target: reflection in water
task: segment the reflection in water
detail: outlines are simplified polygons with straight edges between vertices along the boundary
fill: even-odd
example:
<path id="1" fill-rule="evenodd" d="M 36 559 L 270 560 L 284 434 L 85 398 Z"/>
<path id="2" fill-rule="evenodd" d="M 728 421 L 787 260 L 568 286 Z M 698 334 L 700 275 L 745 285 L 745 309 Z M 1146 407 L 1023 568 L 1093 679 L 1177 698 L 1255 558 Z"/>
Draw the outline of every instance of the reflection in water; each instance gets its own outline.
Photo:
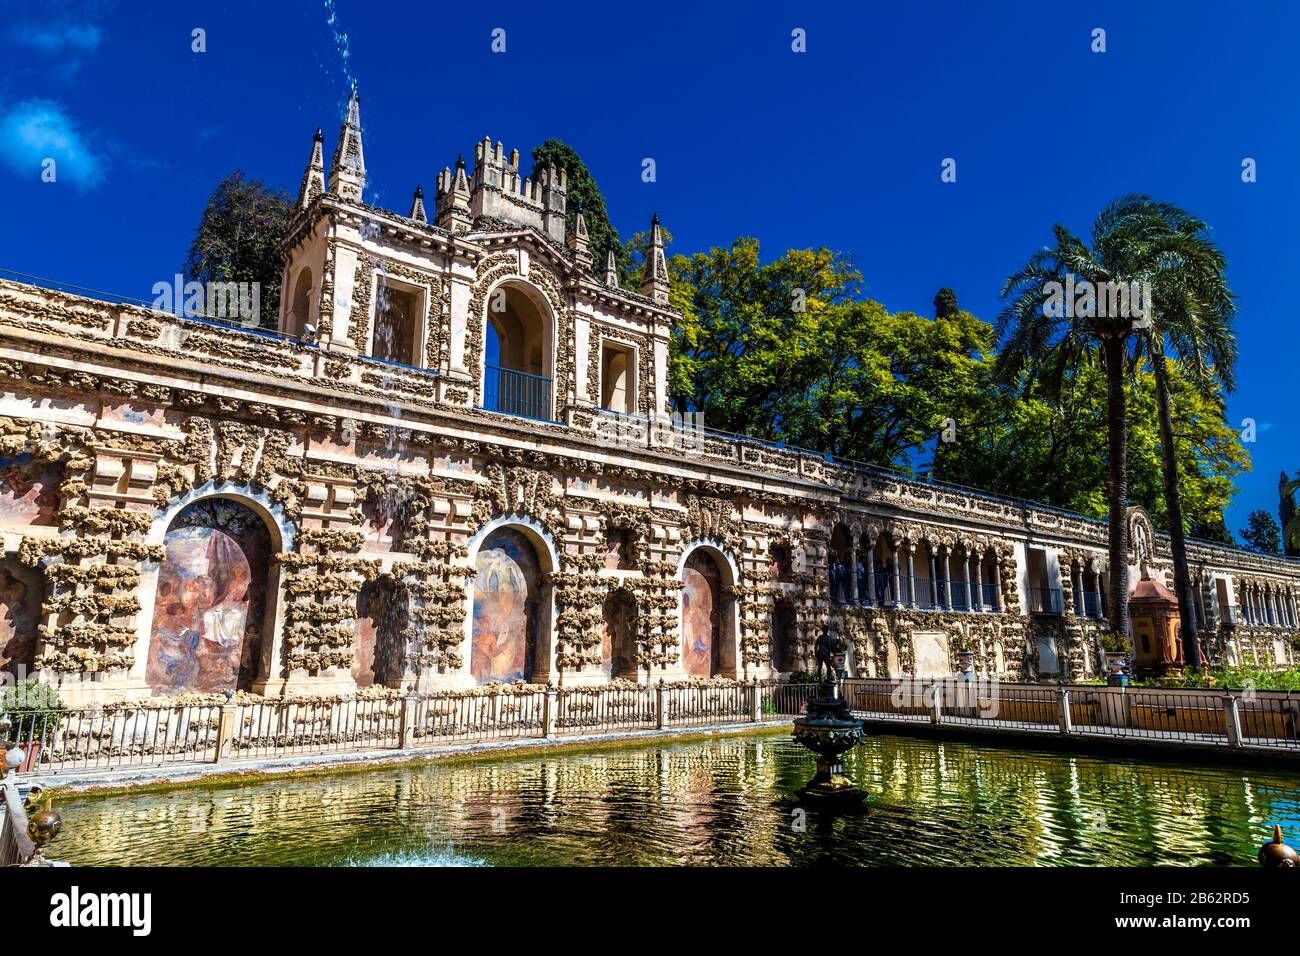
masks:
<path id="1" fill-rule="evenodd" d="M 782 735 L 468 763 L 391 768 L 305 780 L 268 781 L 162 793 L 62 800 L 64 824 L 57 855 L 75 865 L 111 864 L 412 865 L 801 865 L 830 862 L 848 865 L 1253 865 L 1255 850 L 1274 823 L 1300 830 L 1300 774 L 1013 751 L 979 745 L 877 736 L 849 756 L 848 770 L 873 796 L 866 813 L 793 825 L 789 796 L 813 773 L 813 757 Z"/>

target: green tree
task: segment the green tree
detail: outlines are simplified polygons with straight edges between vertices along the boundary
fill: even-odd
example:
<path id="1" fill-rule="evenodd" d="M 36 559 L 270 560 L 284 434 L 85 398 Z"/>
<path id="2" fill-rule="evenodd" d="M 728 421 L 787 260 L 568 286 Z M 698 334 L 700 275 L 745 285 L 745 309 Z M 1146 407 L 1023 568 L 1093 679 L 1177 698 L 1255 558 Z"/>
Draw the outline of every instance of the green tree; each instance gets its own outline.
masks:
<path id="1" fill-rule="evenodd" d="M 1289 556 L 1300 556 L 1300 525 L 1297 521 L 1297 509 L 1294 495 L 1296 487 L 1300 484 L 1300 478 L 1294 482 L 1284 470 L 1280 473 L 1279 484 L 1279 523 L 1282 530 L 1284 555 Z"/>
<path id="2" fill-rule="evenodd" d="M 945 287 L 940 289 L 936 295 L 934 301 L 935 319 L 942 319 L 954 317 L 959 311 L 957 298 L 955 292 L 950 288 Z"/>
<path id="3" fill-rule="evenodd" d="M 249 179 L 239 170 L 219 182 L 208 199 L 183 268 L 187 280 L 202 282 L 243 282 L 260 284 L 258 323 L 262 326 L 273 328 L 277 322 L 282 266 L 277 247 L 285 234 L 292 214 L 292 202 L 283 190 L 274 191 L 259 180 Z"/>
<path id="4" fill-rule="evenodd" d="M 603 276 L 609 248 L 613 248 L 620 275 L 626 270 L 628 254 L 616 230 L 611 223 L 603 194 L 590 171 L 574 149 L 559 139 L 549 139 L 532 150 L 535 175 L 548 166 L 565 169 L 567 175 L 566 234 L 570 231 L 578 209 L 582 211 L 587 228 L 594 272 Z M 640 290 L 639 278 L 630 288 Z"/>
<path id="5" fill-rule="evenodd" d="M 1276 519 L 1267 510 L 1252 510 L 1248 516 L 1248 527 L 1239 531 L 1239 535 L 1244 545 L 1254 551 L 1269 554 L 1280 554 L 1282 550 L 1281 529 Z"/>
<path id="6" fill-rule="evenodd" d="M 826 249 L 791 250 L 769 264 L 760 262 L 758 241 L 741 237 L 730 246 L 688 256 L 674 255 L 669 260 L 671 304 L 683 313 L 674 330 L 668 388 L 676 410 L 702 412 L 709 426 L 771 440 L 784 439 L 783 415 L 789 397 L 811 388 L 821 372 L 809 358 L 812 333 L 828 308 L 851 301 L 862 278 L 845 257 Z M 643 261 L 644 238 L 633 237 L 633 269 Z"/>
<path id="7" fill-rule="evenodd" d="M 1007 303 L 998 319 L 998 334 L 1003 343 L 997 363 L 998 378 L 1005 383 L 1015 383 L 1024 378 L 1045 389 L 1047 396 L 1058 395 L 1072 372 L 1083 364 L 1095 363 L 1104 371 L 1107 385 L 1107 491 L 1110 581 L 1109 625 L 1112 633 L 1128 634 L 1127 529 L 1128 481 L 1127 460 L 1128 446 L 1126 377 L 1133 365 L 1134 319 L 1132 315 L 1101 315 L 1085 301 L 1062 302 L 1061 291 L 1080 281 L 1098 289 L 1109 283 L 1130 281 L 1143 271 L 1140 240 L 1126 219 L 1126 199 L 1108 205 L 1094 221 L 1090 245 L 1059 224 L 1054 227 L 1054 244 L 1039 250 L 1004 282 L 1002 294 Z M 1057 307 L 1048 307 L 1054 289 Z"/>
<path id="8" fill-rule="evenodd" d="M 1106 461 L 1096 451 L 1106 443 L 1106 384 L 1104 372 L 1096 364 L 1085 364 L 1064 378 L 1059 393 L 1051 396 L 1039 381 L 1006 387 L 993 380 L 993 361 L 982 365 L 974 397 L 953 414 L 957 422 L 956 442 L 936 444 L 933 474 L 940 479 L 1073 510 L 1099 518 L 1107 516 Z M 1183 466 L 1182 493 L 1184 520 L 1190 534 L 1232 544 L 1221 517 L 1235 490 L 1233 479 L 1249 468 L 1249 458 L 1238 432 L 1228 424 L 1222 398 L 1205 396 L 1189 385 L 1176 362 L 1169 360 L 1174 426 L 1178 457 Z M 1159 525 L 1169 522 L 1163 484 L 1161 448 L 1155 414 L 1156 404 L 1155 381 L 1144 355 L 1125 384 L 1130 449 L 1127 458 L 1130 499 L 1148 510 Z"/>
<path id="9" fill-rule="evenodd" d="M 1201 665 L 1180 495 L 1180 464 L 1171 408 L 1171 391 L 1165 355 L 1176 356 L 1189 385 L 1209 399 L 1232 391 L 1235 385 L 1234 368 L 1237 351 L 1232 325 L 1236 309 L 1226 278 L 1226 261 L 1210 238 L 1207 225 L 1180 208 L 1142 195 L 1131 195 L 1112 205 L 1115 219 L 1111 229 L 1125 237 L 1127 277 L 1147 283 L 1151 291 L 1147 326 L 1139 339 L 1149 353 L 1156 383 L 1157 414 L 1162 452 L 1162 472 L 1176 588 L 1189 663 L 1194 669 Z"/>

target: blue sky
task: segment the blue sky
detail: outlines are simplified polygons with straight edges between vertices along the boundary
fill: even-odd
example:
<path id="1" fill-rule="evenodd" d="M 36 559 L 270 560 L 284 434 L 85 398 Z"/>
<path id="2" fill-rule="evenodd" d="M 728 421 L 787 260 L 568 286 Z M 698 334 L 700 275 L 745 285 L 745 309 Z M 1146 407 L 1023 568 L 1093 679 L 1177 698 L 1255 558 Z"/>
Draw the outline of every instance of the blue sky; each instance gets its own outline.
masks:
<path id="1" fill-rule="evenodd" d="M 361 89 L 370 201 L 405 212 L 416 182 L 431 192 L 436 172 L 487 134 L 524 153 L 552 135 L 573 144 L 595 174 L 624 236 L 644 227 L 657 209 L 682 253 L 755 235 L 769 256 L 794 246 L 824 245 L 853 254 L 871 295 L 893 309 L 929 312 L 935 289 L 951 285 L 965 308 L 991 321 L 1001 279 L 1048 239 L 1056 220 L 1083 232 L 1104 202 L 1125 191 L 1144 191 L 1186 207 L 1213 225 L 1239 298 L 1240 388 L 1230 401 L 1230 419 L 1258 421 L 1253 474 L 1245 475 L 1227 523 L 1235 532 L 1253 507 L 1275 511 L 1278 471 L 1300 469 L 1291 354 L 1296 325 L 1289 277 L 1300 254 L 1296 50 L 1300 35 L 1300 4 L 1270 3 L 965 3 L 874 4 L 848 12 L 835 5 L 746 3 L 724 10 L 700 3 L 459 5 L 343 0 L 209 3 L 0 1 L 0 266 L 142 298 L 179 268 L 212 184 L 235 168 L 295 191 L 317 126 L 324 127 L 329 158 L 351 80 Z M 41 159 L 58 160 L 57 182 L 41 182 Z M 957 182 L 941 183 L 940 163 L 957 160 Z M 1091 52 L 1092 29 L 1106 29 L 1106 53 Z M 491 31 L 506 30 L 506 53 L 491 53 Z M 794 28 L 806 29 L 807 53 L 790 50 Z M 1258 181 L 1240 181 L 1245 157 L 1257 161 Z M 640 180 L 645 157 L 656 159 L 657 182 Z M 206 30 L 206 53 L 191 52 L 193 29 Z"/>

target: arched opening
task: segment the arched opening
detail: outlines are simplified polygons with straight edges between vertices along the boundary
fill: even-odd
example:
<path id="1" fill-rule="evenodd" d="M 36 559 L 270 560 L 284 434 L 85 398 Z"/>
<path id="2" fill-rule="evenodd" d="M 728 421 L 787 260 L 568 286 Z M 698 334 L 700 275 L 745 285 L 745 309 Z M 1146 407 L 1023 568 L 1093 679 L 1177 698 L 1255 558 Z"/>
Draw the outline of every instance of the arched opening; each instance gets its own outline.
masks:
<path id="1" fill-rule="evenodd" d="M 22 565 L 15 556 L 4 556 L 0 561 L 0 673 L 11 674 L 16 682 L 30 677 L 34 663 L 41 607 L 45 589 L 43 576 L 39 570 Z"/>
<path id="2" fill-rule="evenodd" d="M 725 662 L 722 616 L 722 572 L 718 562 L 709 551 L 701 548 L 693 551 L 687 559 L 683 568 L 682 665 L 688 675 L 694 677 L 709 677 L 719 674 Z"/>
<path id="3" fill-rule="evenodd" d="M 290 336 L 301 337 L 310 320 L 311 293 L 313 286 L 313 275 L 310 267 L 304 267 L 299 273 L 294 284 L 284 330 Z"/>
<path id="4" fill-rule="evenodd" d="M 538 643 L 541 632 L 541 567 L 535 546 L 520 530 L 503 526 L 491 532 L 482 542 L 475 557 L 476 574 L 472 621 L 471 674 L 479 685 L 495 681 L 532 681 L 538 669 Z"/>
<path id="5" fill-rule="evenodd" d="M 356 641 L 352 674 L 359 688 L 374 686 L 395 686 L 400 683 L 404 668 L 404 638 L 409 616 L 406 590 L 390 576 L 385 575 L 365 583 L 358 596 Z"/>
<path id="6" fill-rule="evenodd" d="M 619 589 L 611 592 L 604 601 L 602 610 L 604 626 L 602 634 L 602 671 L 610 678 L 635 680 L 638 675 L 636 636 L 637 609 L 635 599 L 627 590 Z"/>
<path id="7" fill-rule="evenodd" d="M 793 602 L 787 599 L 781 599 L 776 602 L 773 612 L 772 641 L 772 665 L 775 670 L 786 673 L 799 669 L 797 646 L 796 615 Z"/>
<path id="8" fill-rule="evenodd" d="M 417 287 L 408 285 L 381 273 L 376 278 L 374 328 L 371 354 L 374 358 L 409 366 L 421 366 L 420 353 L 423 312 L 423 291 Z"/>
<path id="9" fill-rule="evenodd" d="M 832 603 L 839 604 L 849 603 L 853 592 L 855 568 L 852 560 L 853 556 L 852 537 L 848 529 L 843 525 L 836 525 L 832 533 L 828 572 Z"/>
<path id="10" fill-rule="evenodd" d="M 518 285 L 505 284 L 496 288 L 488 297 L 486 332 L 483 407 L 489 410 L 522 417 L 551 420 L 552 348 L 549 310 Z"/>
<path id="11" fill-rule="evenodd" d="M 172 521 L 165 535 L 166 556 L 159 570 L 145 679 L 155 695 L 189 692 L 217 693 L 229 690 L 249 690 L 258 676 L 268 595 L 267 576 L 272 541 L 265 523 L 255 511 L 235 500 L 217 497 L 202 499 L 183 508 Z"/>

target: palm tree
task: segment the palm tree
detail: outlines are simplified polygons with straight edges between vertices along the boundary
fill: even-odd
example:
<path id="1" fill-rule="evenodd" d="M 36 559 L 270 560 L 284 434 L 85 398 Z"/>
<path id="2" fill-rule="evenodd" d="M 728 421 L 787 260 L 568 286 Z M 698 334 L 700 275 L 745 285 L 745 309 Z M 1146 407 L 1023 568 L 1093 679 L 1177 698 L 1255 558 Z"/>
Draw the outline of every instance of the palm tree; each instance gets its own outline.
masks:
<path id="1" fill-rule="evenodd" d="M 1140 195 L 1125 195 L 1107 205 L 1093 223 L 1090 247 L 1059 224 L 1054 227 L 1055 245 L 1040 250 L 1003 284 L 1002 296 L 1008 301 L 998 319 L 998 336 L 1006 341 L 998 359 L 998 376 L 1005 382 L 1037 379 L 1053 394 L 1058 394 L 1082 362 L 1098 362 L 1106 373 L 1107 385 L 1110 631 L 1128 637 L 1126 375 L 1145 351 L 1151 359 L 1157 382 L 1165 489 L 1181 617 L 1193 638 L 1187 642 L 1194 664 L 1199 662 L 1181 513 L 1165 354 L 1167 349 L 1185 365 L 1194 384 L 1208 391 L 1217 382 L 1231 389 L 1235 346 L 1231 336 L 1232 297 L 1224 280 L 1222 256 L 1205 235 L 1205 225 L 1177 207 Z M 1086 283 L 1094 290 L 1149 282 L 1151 311 L 1143 318 L 1131 310 L 1114 316 L 1097 301 L 1092 308 L 1057 310 L 1044 308 L 1049 284 Z"/>
<path id="2" fill-rule="evenodd" d="M 1140 201 L 1131 214 L 1134 221 L 1141 219 L 1147 247 L 1145 278 L 1152 286 L 1152 314 L 1142 337 L 1155 375 L 1165 501 L 1167 509 L 1175 585 L 1188 664 L 1195 669 L 1202 666 L 1182 515 L 1177 456 L 1171 415 L 1167 356 L 1172 356 L 1192 386 L 1207 397 L 1230 392 L 1235 388 L 1234 368 L 1237 352 L 1232 326 L 1235 310 L 1234 297 L 1225 278 L 1226 263 L 1221 252 L 1209 238 L 1207 225 L 1176 206 L 1153 202 L 1147 197 L 1135 197 Z"/>

